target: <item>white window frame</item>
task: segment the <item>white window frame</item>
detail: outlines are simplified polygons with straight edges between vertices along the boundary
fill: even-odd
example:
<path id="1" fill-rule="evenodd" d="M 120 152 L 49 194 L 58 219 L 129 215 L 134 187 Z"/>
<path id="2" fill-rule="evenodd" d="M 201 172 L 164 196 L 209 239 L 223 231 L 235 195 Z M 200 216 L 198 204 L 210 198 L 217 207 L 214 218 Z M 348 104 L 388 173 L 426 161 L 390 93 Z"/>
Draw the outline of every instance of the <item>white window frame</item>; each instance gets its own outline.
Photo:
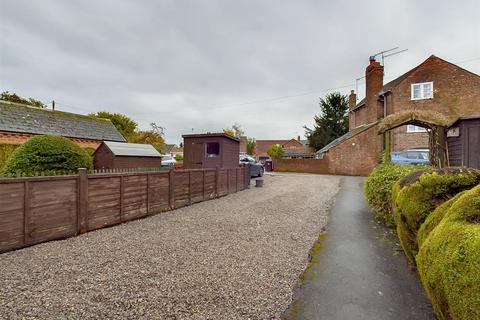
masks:
<path id="1" fill-rule="evenodd" d="M 407 125 L 407 133 L 420 133 L 427 132 L 426 128 L 420 127 L 421 126 L 411 125 Z"/>
<path id="2" fill-rule="evenodd" d="M 433 99 L 433 81 L 429 82 L 415 83 L 411 84 L 411 100 L 416 100 Z M 431 90 L 430 94 L 429 96 L 425 96 L 424 87 L 425 84 L 430 84 Z M 420 86 L 420 97 L 416 98 L 414 96 L 414 87 L 416 86 Z"/>

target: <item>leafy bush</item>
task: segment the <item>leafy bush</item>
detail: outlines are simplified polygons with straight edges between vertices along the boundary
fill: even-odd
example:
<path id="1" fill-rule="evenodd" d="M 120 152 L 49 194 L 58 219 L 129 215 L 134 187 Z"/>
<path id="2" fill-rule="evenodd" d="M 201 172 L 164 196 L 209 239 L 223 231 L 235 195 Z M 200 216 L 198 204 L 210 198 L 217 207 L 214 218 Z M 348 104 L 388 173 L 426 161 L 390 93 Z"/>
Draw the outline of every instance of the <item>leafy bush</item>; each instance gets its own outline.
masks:
<path id="1" fill-rule="evenodd" d="M 415 262 L 415 256 L 418 252 L 417 237 L 417 233 L 421 225 L 430 213 L 443 203 L 462 191 L 467 190 L 477 185 L 480 181 L 480 170 L 461 168 L 446 168 L 444 169 L 437 169 L 415 172 L 403 178 L 396 182 L 392 190 L 392 196 L 394 216 L 397 227 L 397 233 L 401 244 L 409 260 L 413 263 Z"/>
<path id="2" fill-rule="evenodd" d="M 421 247 L 416 259 L 421 280 L 433 306 L 438 319 L 480 319 L 480 186 L 477 186 L 458 197 L 445 212 L 443 218 L 428 236 Z"/>
<path id="3" fill-rule="evenodd" d="M 397 180 L 406 176 L 412 172 L 428 168 L 427 166 L 404 165 L 390 163 L 388 164 L 381 164 L 376 167 L 369 176 L 366 181 L 364 189 L 368 205 L 374 210 L 377 221 L 378 220 L 385 223 L 390 226 L 395 226 L 392 210 L 392 204 L 391 193 L 392 187 Z"/>
<path id="4" fill-rule="evenodd" d="M 176 154 L 175 156 L 175 160 L 179 161 L 183 160 L 183 155 L 181 154 Z"/>
<path id="5" fill-rule="evenodd" d="M 92 159 L 89 154 L 76 144 L 66 138 L 57 136 L 38 136 L 34 137 L 16 149 L 12 156 L 10 157 L 2 171 L 2 174 L 15 174 L 19 172 L 29 175 L 46 171 L 72 171 L 82 167 L 88 169 L 92 169 Z"/>
<path id="6" fill-rule="evenodd" d="M 19 146 L 19 144 L 10 144 L 6 143 L 4 144 L 0 144 L 0 170 L 1 170 L 3 166 L 4 166 L 8 159 Z"/>
<path id="7" fill-rule="evenodd" d="M 87 152 L 90 156 L 94 156 L 93 155 L 96 150 L 96 148 L 90 147 L 84 147 L 83 150 Z"/>
<path id="8" fill-rule="evenodd" d="M 273 144 L 275 145 L 272 145 L 268 148 L 267 153 L 272 159 L 275 158 L 281 158 L 284 154 L 284 150 L 282 146 L 278 144 Z"/>

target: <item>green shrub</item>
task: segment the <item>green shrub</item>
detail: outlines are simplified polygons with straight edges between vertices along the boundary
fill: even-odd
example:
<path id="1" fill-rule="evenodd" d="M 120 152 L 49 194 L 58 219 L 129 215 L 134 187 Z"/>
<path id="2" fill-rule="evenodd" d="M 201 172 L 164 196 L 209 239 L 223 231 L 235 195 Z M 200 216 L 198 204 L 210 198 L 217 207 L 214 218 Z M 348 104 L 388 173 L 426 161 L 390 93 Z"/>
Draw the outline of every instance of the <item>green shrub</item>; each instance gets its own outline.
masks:
<path id="1" fill-rule="evenodd" d="M 84 147 L 83 150 L 87 152 L 90 156 L 94 156 L 93 155 L 96 150 L 96 148 L 90 147 Z"/>
<path id="2" fill-rule="evenodd" d="M 183 155 L 179 153 L 175 155 L 175 160 L 180 161 L 184 160 L 183 159 Z"/>
<path id="3" fill-rule="evenodd" d="M 449 210 L 459 197 L 460 197 L 467 191 L 464 191 L 459 193 L 452 198 L 445 202 L 439 206 L 430 214 L 427 217 L 421 226 L 418 232 L 417 237 L 417 242 L 419 249 L 421 247 L 429 235 L 434 229 L 441 221 L 444 217 L 447 211 Z"/>
<path id="4" fill-rule="evenodd" d="M 480 181 L 480 170 L 461 168 L 446 168 L 444 169 L 437 169 L 415 172 L 403 178 L 396 182 L 392 190 L 392 196 L 394 216 L 397 227 L 397 233 L 401 244 L 409 260 L 413 263 L 418 250 L 417 239 L 417 233 L 421 225 L 430 213 L 443 203 L 462 191 L 467 190 L 477 185 Z"/>
<path id="5" fill-rule="evenodd" d="M 425 240 L 416 258 L 419 273 L 424 287 L 432 303 L 438 319 L 480 319 L 480 185 L 460 195 L 444 214 L 444 217 Z"/>
<path id="6" fill-rule="evenodd" d="M 4 144 L 0 144 L 0 170 L 1 170 L 7 161 L 8 159 L 19 146 L 19 144 L 15 144 L 3 143 Z"/>
<path id="7" fill-rule="evenodd" d="M 427 166 L 404 165 L 390 163 L 388 164 L 381 164 L 376 167 L 369 176 L 366 181 L 364 189 L 367 202 L 370 208 L 374 210 L 376 219 L 390 226 L 395 226 L 392 210 L 391 199 L 391 193 L 392 187 L 397 180 L 406 176 L 412 172 L 428 168 Z"/>
<path id="8" fill-rule="evenodd" d="M 73 142 L 66 138 L 57 136 L 35 136 L 15 150 L 13 154 L 9 159 L 2 170 L 2 174 L 16 174 L 20 172 L 29 175 L 41 172 L 50 171 L 72 171 L 82 167 L 92 169 L 92 158 L 83 149 Z"/>

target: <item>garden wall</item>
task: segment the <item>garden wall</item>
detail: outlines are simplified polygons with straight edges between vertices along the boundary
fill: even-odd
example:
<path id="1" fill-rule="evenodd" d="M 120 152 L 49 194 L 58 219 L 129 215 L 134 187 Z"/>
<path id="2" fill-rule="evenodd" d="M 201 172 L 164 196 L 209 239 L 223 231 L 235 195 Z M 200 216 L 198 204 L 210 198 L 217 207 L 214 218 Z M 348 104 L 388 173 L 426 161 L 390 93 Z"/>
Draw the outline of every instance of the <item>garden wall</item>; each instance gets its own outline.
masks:
<path id="1" fill-rule="evenodd" d="M 148 216 L 161 212 L 171 210 L 194 203 L 219 197 L 245 189 L 248 183 L 246 166 L 229 169 L 172 170 L 163 172 L 88 174 L 85 169 L 80 169 L 78 175 L 0 179 L 0 253 L 51 240 L 66 238 L 101 228 Z"/>

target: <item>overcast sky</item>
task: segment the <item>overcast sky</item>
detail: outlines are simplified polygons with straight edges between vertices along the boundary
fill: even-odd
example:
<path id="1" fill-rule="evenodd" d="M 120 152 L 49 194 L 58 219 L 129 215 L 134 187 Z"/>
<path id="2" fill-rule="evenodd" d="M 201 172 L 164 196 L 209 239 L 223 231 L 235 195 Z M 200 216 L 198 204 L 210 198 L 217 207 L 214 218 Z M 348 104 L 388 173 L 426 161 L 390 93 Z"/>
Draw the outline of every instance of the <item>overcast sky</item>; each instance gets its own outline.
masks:
<path id="1" fill-rule="evenodd" d="M 318 99 L 336 88 L 344 94 L 355 88 L 355 79 L 363 76 L 370 54 L 397 46 L 408 51 L 389 58 L 385 63 L 385 81 L 389 80 L 407 71 L 433 54 L 480 74 L 480 1 L 406 1 L 311 1 L 155 0 L 0 0 L 0 89 L 48 102 L 55 98 L 59 110 L 83 113 L 104 110 L 127 114 L 146 129 L 152 121 L 166 128 L 166 142 L 179 143 L 183 133 L 217 131 L 238 122 L 248 135 L 260 139 L 285 139 L 304 134 L 303 125 L 312 125 L 314 114 L 319 112 Z M 364 84 L 359 87 L 360 97 L 364 95 Z"/>

